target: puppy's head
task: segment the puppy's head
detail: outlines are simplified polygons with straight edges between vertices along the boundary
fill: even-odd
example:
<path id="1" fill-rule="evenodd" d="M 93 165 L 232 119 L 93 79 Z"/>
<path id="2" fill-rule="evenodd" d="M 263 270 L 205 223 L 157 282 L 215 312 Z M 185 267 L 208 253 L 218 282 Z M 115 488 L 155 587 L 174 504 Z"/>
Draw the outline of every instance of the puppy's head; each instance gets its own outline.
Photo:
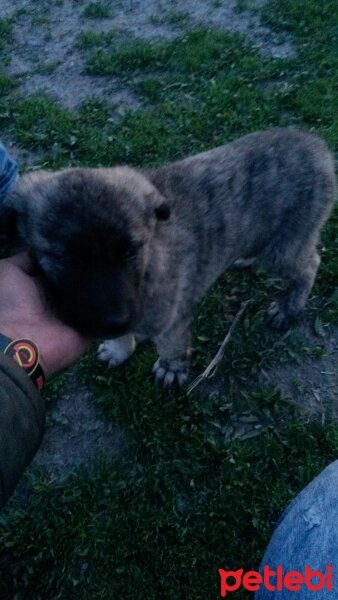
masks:
<path id="1" fill-rule="evenodd" d="M 83 334 L 96 337 L 121 335 L 129 331 L 137 321 L 140 311 L 139 286 L 147 265 L 149 245 L 158 221 L 169 218 L 169 209 L 162 196 L 146 177 L 134 170 L 124 166 L 111 169 L 69 169 L 55 173 L 37 171 L 22 177 L 7 201 L 8 208 L 16 212 L 18 234 L 34 254 L 41 270 L 53 305 L 61 318 Z"/>

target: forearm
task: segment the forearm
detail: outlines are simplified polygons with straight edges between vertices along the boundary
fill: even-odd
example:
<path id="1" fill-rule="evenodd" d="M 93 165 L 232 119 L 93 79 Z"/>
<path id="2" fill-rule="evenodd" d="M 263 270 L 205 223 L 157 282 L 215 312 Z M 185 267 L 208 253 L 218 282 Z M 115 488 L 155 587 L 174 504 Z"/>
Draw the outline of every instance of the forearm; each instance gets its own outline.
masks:
<path id="1" fill-rule="evenodd" d="M 11 359 L 1 355 L 0 360 L 0 508 L 7 502 L 24 471 L 31 461 L 41 442 L 45 425 L 45 412 L 44 401 L 24 371 Z"/>

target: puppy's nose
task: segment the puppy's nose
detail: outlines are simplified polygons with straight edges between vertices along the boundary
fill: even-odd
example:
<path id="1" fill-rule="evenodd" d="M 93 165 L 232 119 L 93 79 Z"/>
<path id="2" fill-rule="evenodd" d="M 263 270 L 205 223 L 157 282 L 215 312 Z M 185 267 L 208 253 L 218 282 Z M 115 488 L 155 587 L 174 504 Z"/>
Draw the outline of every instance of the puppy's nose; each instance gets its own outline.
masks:
<path id="1" fill-rule="evenodd" d="M 121 335 L 127 331 L 131 323 L 131 316 L 129 312 L 123 312 L 125 313 L 113 314 L 107 315 L 104 323 L 108 333 L 115 335 Z"/>

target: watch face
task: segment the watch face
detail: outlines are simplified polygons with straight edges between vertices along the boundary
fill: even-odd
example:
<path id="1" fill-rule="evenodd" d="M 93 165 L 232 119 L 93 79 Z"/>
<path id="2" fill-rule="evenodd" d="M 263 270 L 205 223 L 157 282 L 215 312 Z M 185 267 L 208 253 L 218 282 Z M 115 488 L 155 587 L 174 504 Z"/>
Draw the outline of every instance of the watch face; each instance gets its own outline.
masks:
<path id="1" fill-rule="evenodd" d="M 19 340 L 15 340 L 9 343 L 7 347 L 5 348 L 4 353 L 14 359 L 21 368 L 25 369 L 28 375 L 31 375 L 37 367 L 39 358 L 38 354 L 38 350 L 36 346 L 32 341 L 24 339 Z"/>
<path id="2" fill-rule="evenodd" d="M 4 354 L 12 358 L 28 375 L 39 390 L 44 386 L 44 375 L 41 367 L 39 363 L 39 354 L 37 346 L 31 340 L 25 339 L 20 339 L 18 340 L 8 340 L 8 343 L 3 350 Z"/>

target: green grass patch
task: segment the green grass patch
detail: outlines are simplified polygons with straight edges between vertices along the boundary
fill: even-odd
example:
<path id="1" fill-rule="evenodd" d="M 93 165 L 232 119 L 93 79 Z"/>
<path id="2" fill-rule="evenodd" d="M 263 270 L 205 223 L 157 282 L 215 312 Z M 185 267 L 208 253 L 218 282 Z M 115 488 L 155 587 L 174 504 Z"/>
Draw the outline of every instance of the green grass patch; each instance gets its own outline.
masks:
<path id="1" fill-rule="evenodd" d="M 36 73 L 37 72 L 43 75 L 52 75 L 58 69 L 59 65 L 59 61 L 55 60 L 56 61 L 50 61 L 43 63 L 39 64 L 36 69 Z"/>
<path id="2" fill-rule="evenodd" d="M 154 25 L 159 25 L 168 24 L 173 25 L 177 27 L 185 28 L 187 26 L 189 19 L 189 13 L 185 11 L 175 10 L 169 10 L 164 12 L 160 15 L 156 14 L 150 16 L 148 21 Z"/>
<path id="3" fill-rule="evenodd" d="M 89 18 L 109 18 L 112 16 L 111 13 L 109 9 L 104 3 L 100 2 L 90 2 L 85 8 L 82 13 L 84 17 Z"/>
<path id="4" fill-rule="evenodd" d="M 90 48 L 99 46 L 102 42 L 102 34 L 97 33 L 92 31 L 83 31 L 78 35 L 77 46 L 81 49 L 88 49 Z"/>
<path id="5" fill-rule="evenodd" d="M 49 97 L 42 94 L 38 94 L 17 105 L 15 117 L 15 131 L 17 140 L 25 146 L 33 148 L 48 146 L 56 142 L 69 143 L 73 130 L 74 119 L 71 113 L 61 108 L 52 100 Z"/>
<path id="6" fill-rule="evenodd" d="M 103 48 L 110 45 L 116 37 L 118 33 L 116 30 L 113 29 L 108 32 L 104 33 L 97 33 L 93 31 L 83 31 L 79 34 L 77 38 L 76 47 L 82 50 L 87 51 L 94 48 L 97 50 L 99 48 Z"/>
<path id="7" fill-rule="evenodd" d="M 79 109 L 81 124 L 87 124 L 90 126 L 94 125 L 100 127 L 104 127 L 108 121 L 111 117 L 112 112 L 112 108 L 111 104 L 99 98 L 92 98 L 84 101 Z"/>
<path id="8" fill-rule="evenodd" d="M 168 11 L 165 16 L 165 21 L 170 24 L 172 25 L 181 26 L 181 27 L 187 25 L 187 24 L 189 20 L 189 13 L 185 11 L 175 10 L 171 10 L 173 11 Z"/>
<path id="9" fill-rule="evenodd" d="M 0 51 L 4 49 L 6 45 L 10 38 L 12 31 L 12 26 L 9 20 L 5 19 L 0 19 Z"/>
<path id="10" fill-rule="evenodd" d="M 168 72 L 179 72 L 185 74 L 200 74 L 206 76 L 214 76 L 220 72 L 225 72 L 237 65 L 238 60 L 242 57 L 246 60 L 246 71 L 254 66 L 254 62 L 258 62 L 257 53 L 246 43 L 242 37 L 221 32 L 217 32 L 207 29 L 198 29 L 174 41 L 156 43 L 136 38 L 133 42 L 127 41 L 104 51 L 94 53 L 87 59 L 87 72 L 91 74 L 105 75 L 110 74 L 122 74 L 128 72 L 149 72 L 159 69 Z"/>
<path id="11" fill-rule="evenodd" d="M 300 426 L 295 423 L 280 426 L 276 434 L 273 430 L 254 440 L 225 443 L 205 433 L 215 407 L 177 397 L 157 397 L 149 390 L 149 394 L 138 394 L 139 383 L 125 404 L 126 385 L 122 382 L 113 390 L 101 386 L 101 398 L 109 413 L 127 424 L 132 437 L 130 455 L 117 464 L 104 461 L 95 465 L 91 472 L 83 470 L 63 483 L 55 484 L 40 476 L 31 477 L 28 483 L 26 508 L 13 500 L 9 514 L 3 515 L 0 526 L 2 545 L 0 564 L 10 555 L 11 560 L 7 570 L 7 580 L 2 583 L 2 594 L 25 594 L 35 598 L 49 597 L 60 598 L 76 596 L 82 599 L 90 597 L 134 599 L 136 589 L 139 597 L 152 599 L 193 597 L 199 599 L 218 596 L 217 568 L 255 567 L 277 516 L 287 503 L 328 461 L 336 457 L 338 446 L 337 429 L 332 426 L 323 429 L 317 425 Z M 269 408 L 281 402 L 280 397 L 270 395 Z M 260 399 L 266 406 L 267 397 Z"/>
<path id="12" fill-rule="evenodd" d="M 12 77 L 1 71 L 0 72 L 0 95 L 4 96 L 9 94 L 13 89 L 16 85 L 15 81 Z"/>

